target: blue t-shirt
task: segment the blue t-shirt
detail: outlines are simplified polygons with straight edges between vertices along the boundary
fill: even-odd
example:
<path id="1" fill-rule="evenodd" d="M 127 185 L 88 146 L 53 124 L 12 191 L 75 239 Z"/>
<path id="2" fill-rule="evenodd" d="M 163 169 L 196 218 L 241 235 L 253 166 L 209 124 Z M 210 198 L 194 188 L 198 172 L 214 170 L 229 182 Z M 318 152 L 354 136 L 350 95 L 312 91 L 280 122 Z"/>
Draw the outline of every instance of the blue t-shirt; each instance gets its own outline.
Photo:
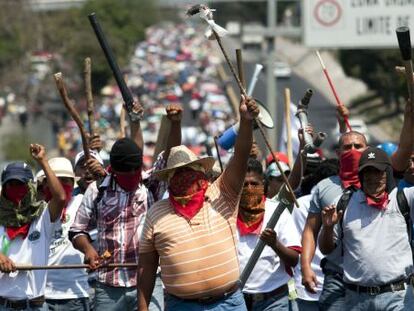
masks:
<path id="1" fill-rule="evenodd" d="M 335 175 L 324 179 L 315 186 L 313 190 L 314 190 L 310 204 L 309 213 L 317 214 L 321 214 L 323 208 L 332 204 L 336 204 L 342 195 L 343 191 L 342 184 L 339 176 Z M 342 264 L 343 258 L 340 244 L 340 247 L 336 247 L 335 250 L 325 257 L 325 263 L 324 268 L 337 272 L 342 272 Z"/>

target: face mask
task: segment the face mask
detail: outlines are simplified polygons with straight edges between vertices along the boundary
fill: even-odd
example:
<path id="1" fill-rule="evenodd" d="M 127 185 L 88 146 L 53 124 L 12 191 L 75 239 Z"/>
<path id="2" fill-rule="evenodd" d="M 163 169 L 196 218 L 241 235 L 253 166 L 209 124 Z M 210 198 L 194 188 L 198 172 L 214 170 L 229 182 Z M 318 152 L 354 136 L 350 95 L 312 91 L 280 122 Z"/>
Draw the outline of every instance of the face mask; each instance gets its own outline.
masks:
<path id="1" fill-rule="evenodd" d="M 169 182 L 169 190 L 172 195 L 178 197 L 183 197 L 191 195 L 199 191 L 206 186 L 208 186 L 207 176 L 201 171 L 196 171 L 192 169 L 188 168 L 189 169 L 182 170 L 174 174 L 171 178 Z"/>
<path id="2" fill-rule="evenodd" d="M 379 174 L 371 175 L 366 175 L 369 173 L 365 171 L 362 171 L 361 177 L 362 183 L 362 188 L 365 194 L 373 198 L 381 197 L 386 191 L 387 185 L 387 177 L 385 172 L 383 172 Z"/>
<path id="3" fill-rule="evenodd" d="M 137 170 L 134 174 L 126 174 L 118 173 L 114 174 L 114 177 L 117 184 L 124 190 L 128 192 L 130 192 L 135 191 L 138 187 L 140 183 L 141 179 L 141 170 Z"/>
<path id="4" fill-rule="evenodd" d="M 5 197 L 16 205 L 18 205 L 28 192 L 29 190 L 28 186 L 26 184 L 22 185 L 8 186 L 4 189 L 4 195 Z"/>
<path id="5" fill-rule="evenodd" d="M 358 175 L 358 171 L 359 161 L 363 153 L 355 149 L 352 149 L 342 153 L 340 157 L 340 168 L 339 175 L 341 179 L 343 187 L 347 188 L 352 185 L 360 189 L 360 183 Z"/>
<path id="6" fill-rule="evenodd" d="M 65 206 L 69 203 L 72 197 L 73 190 L 73 186 L 68 184 L 63 184 L 61 183 L 62 186 L 66 195 Z M 46 185 L 45 184 L 43 191 L 45 201 L 48 202 L 52 199 L 52 194 L 48 186 Z"/>
<path id="7" fill-rule="evenodd" d="M 240 209 L 242 209 L 248 211 L 253 211 L 260 212 L 264 211 L 264 204 L 262 204 L 264 196 L 264 187 L 265 186 L 261 185 L 260 186 L 256 186 L 252 187 L 253 186 L 245 187 L 243 188 L 240 201 Z"/>
<path id="8" fill-rule="evenodd" d="M 190 169 L 185 169 L 174 174 L 169 181 L 169 200 L 176 213 L 188 219 L 192 219 L 199 211 L 203 207 L 205 198 L 205 193 L 208 187 L 208 182 L 206 176 L 203 172 Z"/>
<path id="9" fill-rule="evenodd" d="M 239 231 L 240 235 L 251 234 L 260 234 L 260 232 L 263 221 L 265 209 L 265 203 L 266 199 L 264 195 L 264 185 L 254 186 L 244 187 L 241 196 L 239 207 L 239 211 L 237 220 L 237 224 Z"/>

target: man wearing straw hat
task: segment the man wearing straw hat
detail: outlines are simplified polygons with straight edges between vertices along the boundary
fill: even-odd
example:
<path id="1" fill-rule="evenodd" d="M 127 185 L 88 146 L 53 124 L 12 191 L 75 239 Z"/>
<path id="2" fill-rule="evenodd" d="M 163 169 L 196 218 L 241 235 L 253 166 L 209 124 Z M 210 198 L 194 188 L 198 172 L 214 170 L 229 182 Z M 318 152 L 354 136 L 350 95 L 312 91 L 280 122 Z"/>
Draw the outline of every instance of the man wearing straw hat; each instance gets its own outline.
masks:
<path id="1" fill-rule="evenodd" d="M 46 270 L 19 271 L 15 273 L 9 273 L 16 271 L 16 264 L 46 265 L 48 261 L 49 249 L 55 223 L 59 218 L 65 203 L 65 193 L 60 183 L 48 163 L 44 147 L 33 143 L 30 147 L 32 156 L 44 171 L 47 178 L 47 184 L 52 197 L 47 205 L 44 201 L 37 201 L 36 187 L 33 182 L 33 176 L 30 166 L 22 162 L 15 162 L 8 165 L 1 174 L 2 189 L 0 199 L 0 272 L 0 301 L 0 310 L 42 310 L 44 302 L 44 295 L 46 279 Z"/>
<path id="2" fill-rule="evenodd" d="M 76 248 L 85 254 L 85 262 L 89 263 L 91 269 L 97 269 L 102 261 L 101 256 L 107 251 L 112 255 L 107 263 L 136 263 L 138 259 L 138 246 L 145 215 L 160 194 L 161 185 L 158 181 L 151 177 L 146 185 L 143 181 L 142 162 L 143 146 L 142 135 L 139 123 L 132 123 L 131 130 L 132 139 L 128 138 L 122 138 L 116 141 L 110 152 L 110 168 L 108 173 L 100 184 L 93 183 L 87 189 L 85 193 L 74 222 L 70 228 L 69 237 Z M 135 310 L 137 305 L 136 296 L 137 267 L 128 268 L 118 268 L 98 270 L 95 294 L 95 305 L 97 310 Z M 167 116 L 172 122 L 166 149 L 163 155 L 168 156 L 170 147 L 180 143 L 180 138 L 182 107 L 176 105 L 167 107 Z M 91 243 L 90 231 L 96 228 L 98 229 L 97 242 L 99 249 L 95 249 Z M 162 301 L 155 300 L 154 310 L 161 310 Z M 163 158 L 155 164 L 157 169 L 166 165 Z M 99 163 L 96 167 L 100 167 Z M 96 172 L 92 172 L 94 176 Z"/>
<path id="3" fill-rule="evenodd" d="M 169 181 L 169 198 L 156 203 L 147 215 L 145 222 L 140 244 L 138 288 L 139 292 L 139 310 L 147 311 L 154 284 L 156 271 L 160 262 L 161 274 L 166 291 L 166 310 L 247 310 L 238 283 L 240 271 L 237 256 L 236 222 L 238 210 L 238 204 L 247 168 L 247 163 L 252 143 L 253 118 L 258 116 L 259 110 L 254 100 L 242 98 L 240 109 L 240 126 L 233 157 L 220 177 L 210 185 L 205 174 L 210 171 L 214 164 L 214 157 L 199 158 L 185 146 L 172 147 L 166 169 L 154 173 L 159 179 Z"/>

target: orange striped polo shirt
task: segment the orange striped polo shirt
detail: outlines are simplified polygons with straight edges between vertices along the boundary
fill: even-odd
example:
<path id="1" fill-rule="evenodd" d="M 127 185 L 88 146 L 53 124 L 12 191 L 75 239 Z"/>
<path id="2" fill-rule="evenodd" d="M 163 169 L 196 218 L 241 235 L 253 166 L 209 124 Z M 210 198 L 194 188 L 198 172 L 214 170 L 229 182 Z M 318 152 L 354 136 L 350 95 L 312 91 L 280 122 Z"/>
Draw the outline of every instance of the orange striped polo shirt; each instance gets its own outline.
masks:
<path id="1" fill-rule="evenodd" d="M 166 290 L 170 294 L 186 299 L 198 298 L 214 296 L 224 293 L 234 285 L 239 278 L 239 264 L 237 256 L 237 247 L 236 224 L 237 210 L 240 194 L 233 191 L 225 185 L 221 176 L 208 188 L 204 205 L 196 215 L 190 220 L 178 215 L 170 204 L 168 200 L 163 200 L 155 203 L 147 214 L 138 252 L 143 253 L 157 251 L 160 257 L 161 274 Z"/>

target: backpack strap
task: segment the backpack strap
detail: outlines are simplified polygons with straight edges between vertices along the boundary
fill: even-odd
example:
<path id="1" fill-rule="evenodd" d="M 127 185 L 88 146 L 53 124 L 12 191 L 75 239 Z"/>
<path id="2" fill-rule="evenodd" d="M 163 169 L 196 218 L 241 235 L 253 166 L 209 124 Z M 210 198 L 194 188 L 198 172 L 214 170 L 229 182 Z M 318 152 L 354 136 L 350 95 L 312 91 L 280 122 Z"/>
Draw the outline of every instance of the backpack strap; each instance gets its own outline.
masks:
<path id="1" fill-rule="evenodd" d="M 342 216 L 340 220 L 339 221 L 340 235 L 340 239 L 342 242 L 344 236 L 343 231 L 343 219 L 346 209 L 353 194 L 356 190 L 355 188 L 351 186 L 351 187 L 345 189 L 336 206 L 336 209 L 337 213 L 341 211 L 342 211 Z M 341 253 L 342 257 L 344 253 L 343 247 L 343 245 L 341 242 Z"/>
<path id="2" fill-rule="evenodd" d="M 413 237 L 413 233 L 412 222 L 410 215 L 410 208 L 407 199 L 403 190 L 404 189 L 398 189 L 397 194 L 397 201 L 399 209 L 405 220 L 407 228 L 408 237 L 409 239 L 410 245 L 412 248 L 412 244 L 411 242 Z"/>

